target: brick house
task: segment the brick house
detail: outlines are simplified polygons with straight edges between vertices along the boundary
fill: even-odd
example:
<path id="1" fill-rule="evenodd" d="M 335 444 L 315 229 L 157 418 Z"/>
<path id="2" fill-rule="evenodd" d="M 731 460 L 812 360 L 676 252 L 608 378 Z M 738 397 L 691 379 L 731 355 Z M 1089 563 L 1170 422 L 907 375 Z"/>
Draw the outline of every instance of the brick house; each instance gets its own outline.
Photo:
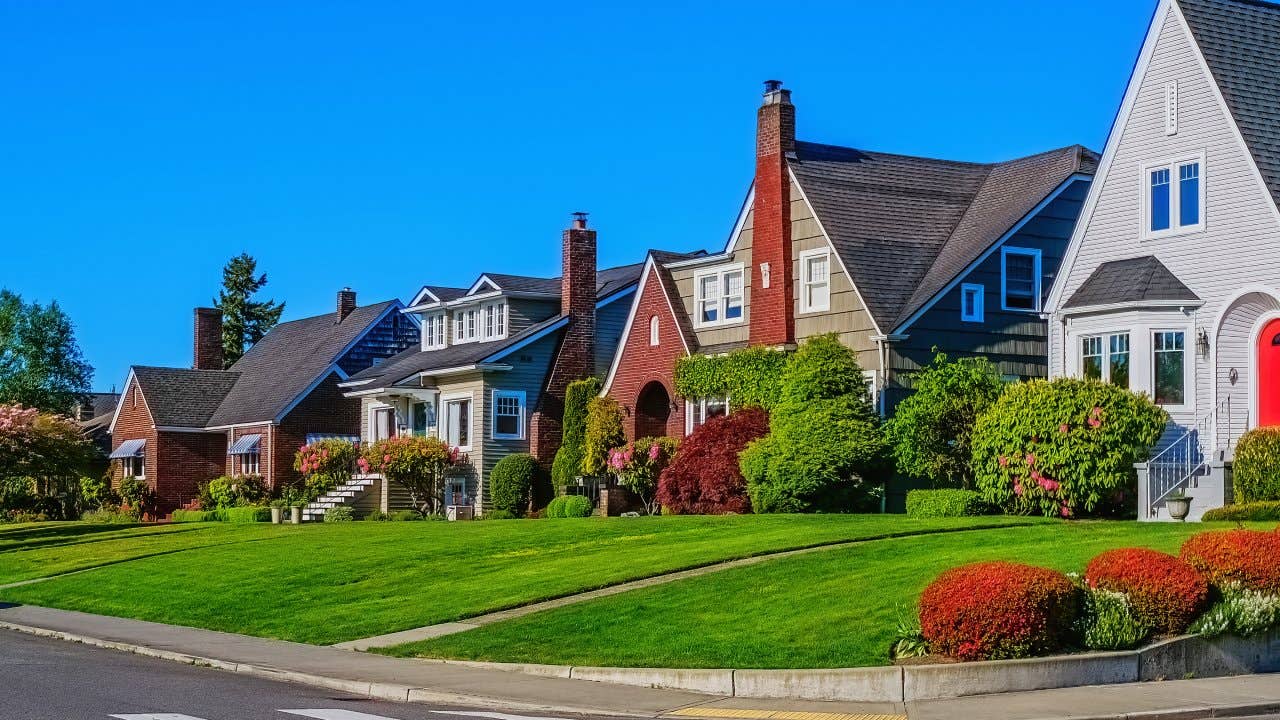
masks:
<path id="1" fill-rule="evenodd" d="M 791 91 L 770 80 L 757 115 L 756 176 L 723 251 L 689 258 L 650 252 L 604 391 L 625 407 L 629 436 L 685 435 L 709 417 L 727 412 L 731 398 L 677 398 L 671 379 L 677 359 L 694 354 L 716 354 L 751 345 L 789 349 L 807 337 L 832 332 L 856 352 L 868 389 L 884 415 L 910 390 L 911 375 L 932 360 L 935 348 L 953 357 L 987 356 L 1007 378 L 1045 377 L 1047 324 L 1040 313 L 1095 170 L 1097 155 L 1078 145 L 1004 162 L 974 163 L 920 158 L 797 141 Z"/>
<path id="2" fill-rule="evenodd" d="M 160 510 L 165 513 L 195 498 L 200 484 L 220 475 L 260 475 L 272 489 L 299 479 L 291 466 L 298 446 L 322 436 L 359 437 L 360 403 L 343 397 L 337 383 L 418 342 L 417 324 L 399 312 L 403 305 L 397 300 L 358 307 L 354 291 L 339 291 L 336 312 L 278 324 L 228 369 L 223 370 L 221 313 L 213 308 L 195 310 L 194 361 L 192 369 L 139 366 L 131 368 L 110 426 L 113 477 L 144 476 L 157 493 Z"/>

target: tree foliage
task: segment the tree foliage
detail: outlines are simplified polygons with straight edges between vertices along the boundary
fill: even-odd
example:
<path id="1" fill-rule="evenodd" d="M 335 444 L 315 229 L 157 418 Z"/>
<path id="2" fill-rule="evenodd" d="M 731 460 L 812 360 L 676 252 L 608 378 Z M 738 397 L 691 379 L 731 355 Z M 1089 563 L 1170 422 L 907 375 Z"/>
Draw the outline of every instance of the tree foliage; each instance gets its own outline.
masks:
<path id="1" fill-rule="evenodd" d="M 15 512 L 38 514 L 57 519 L 73 519 L 81 508 L 81 478 L 91 464 L 96 452 L 74 421 L 65 416 L 16 405 L 0 405 L 0 514 Z"/>
<path id="2" fill-rule="evenodd" d="M 752 509 L 746 489 L 746 482 L 739 467 L 739 456 L 749 443 L 769 433 L 769 418 L 766 411 L 758 407 L 746 407 L 724 416 L 713 418 L 695 429 L 680 445 L 671 464 L 662 472 L 659 482 L 658 500 L 664 507 L 680 514 L 748 513 Z"/>
<path id="3" fill-rule="evenodd" d="M 285 307 L 285 303 L 278 303 L 273 300 L 259 301 L 253 298 L 268 282 L 266 273 L 257 273 L 257 261 L 246 252 L 234 257 L 224 266 L 222 288 L 214 304 L 223 314 L 223 345 L 224 367 L 229 367 L 244 354 L 246 350 L 261 339 L 278 321 Z"/>
<path id="4" fill-rule="evenodd" d="M 443 509 L 446 479 L 469 465 L 467 457 L 457 449 L 436 438 L 415 436 L 401 436 L 378 441 L 366 447 L 357 463 L 362 472 L 377 472 L 406 489 L 416 510 L 425 515 L 439 514 Z"/>
<path id="5" fill-rule="evenodd" d="M 674 384 L 677 394 L 685 398 L 729 398 L 734 408 L 756 406 L 768 409 L 777 404 L 780 391 L 780 380 L 788 355 L 773 348 L 755 346 L 720 355 L 694 355 L 678 360 L 674 372 Z"/>
<path id="6" fill-rule="evenodd" d="M 612 397 L 594 397 L 589 400 L 584 439 L 584 450 L 581 468 L 583 474 L 587 476 L 601 476 L 608 472 L 608 464 L 610 451 L 626 442 L 621 408 Z"/>
<path id="7" fill-rule="evenodd" d="M 572 382 L 567 386 L 562 421 L 562 443 L 555 456 L 552 469 L 552 483 L 557 489 L 573 484 L 576 477 L 582 473 L 582 463 L 584 454 L 588 406 L 591 399 L 599 395 L 601 384 L 599 379 L 594 377 Z"/>
<path id="8" fill-rule="evenodd" d="M 20 296 L 7 290 L 0 290 L 0 403 L 21 405 L 42 411 L 64 414 L 70 413 L 75 404 L 84 400 L 89 390 L 93 370 L 85 360 L 75 337 L 72 323 L 56 302 L 45 305 L 24 302 Z"/>

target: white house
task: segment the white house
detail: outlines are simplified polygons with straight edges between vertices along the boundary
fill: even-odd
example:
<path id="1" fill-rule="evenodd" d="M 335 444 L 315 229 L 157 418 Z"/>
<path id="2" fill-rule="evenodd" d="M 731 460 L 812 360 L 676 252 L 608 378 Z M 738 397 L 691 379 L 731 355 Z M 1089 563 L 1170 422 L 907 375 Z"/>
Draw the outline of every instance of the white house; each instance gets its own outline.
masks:
<path id="1" fill-rule="evenodd" d="M 1172 424 L 1148 469 L 1140 473 L 1140 519 L 1162 519 L 1164 498 L 1181 489 L 1193 498 L 1193 516 L 1229 501 L 1230 488 L 1221 469 L 1230 462 L 1234 440 L 1247 428 L 1280 423 L 1280 150 L 1280 5 L 1248 0 L 1160 0 L 1059 274 L 1049 297 L 1051 375 L 1102 378 L 1149 394 L 1170 413 Z"/>

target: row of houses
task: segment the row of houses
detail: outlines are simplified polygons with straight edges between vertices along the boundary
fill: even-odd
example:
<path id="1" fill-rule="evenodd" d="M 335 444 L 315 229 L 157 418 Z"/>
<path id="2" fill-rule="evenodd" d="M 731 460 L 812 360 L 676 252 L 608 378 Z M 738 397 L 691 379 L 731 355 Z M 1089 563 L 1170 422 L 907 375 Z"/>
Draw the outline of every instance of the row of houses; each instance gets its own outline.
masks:
<path id="1" fill-rule="evenodd" d="M 815 334 L 835 333 L 857 353 L 869 392 L 885 416 L 910 390 L 911 376 L 939 350 L 953 357 L 987 356 L 1009 380 L 1065 375 L 1097 378 L 1147 393 L 1168 410 L 1173 421 L 1158 468 L 1150 472 L 1146 514 L 1156 518 L 1162 493 L 1199 485 L 1215 459 L 1229 462 L 1232 440 L 1246 428 L 1280 420 L 1280 5 L 1247 0 L 1160 0 L 1102 155 L 1076 144 L 994 164 L 911 157 L 800 140 L 791 91 L 770 80 L 757 112 L 755 175 L 724 245 L 688 253 L 651 248 L 630 266 L 597 268 L 597 234 L 580 213 L 561 237 L 562 272 L 556 279 L 484 271 L 466 289 L 426 284 L 409 300 L 356 307 L 353 293 L 342 291 L 334 314 L 281 324 L 228 370 L 214 360 L 217 312 L 197 309 L 193 369 L 134 367 L 110 427 L 119 474 L 146 475 L 171 507 L 192 496 L 197 483 L 221 473 L 261 473 L 273 486 L 292 480 L 292 452 L 309 438 L 340 434 L 369 442 L 398 435 L 433 435 L 465 449 L 476 471 L 451 488 L 451 497 L 484 512 L 488 471 L 505 454 L 528 451 L 548 464 L 559 443 L 564 390 L 570 381 L 595 374 L 624 409 L 629 436 L 683 435 L 730 407 L 731 398 L 679 398 L 671 380 L 678 359 L 751 346 L 789 348 Z M 1226 502 L 1224 487 L 1200 493 L 1204 507 Z M 670 245 L 702 244 L 681 236 Z"/>

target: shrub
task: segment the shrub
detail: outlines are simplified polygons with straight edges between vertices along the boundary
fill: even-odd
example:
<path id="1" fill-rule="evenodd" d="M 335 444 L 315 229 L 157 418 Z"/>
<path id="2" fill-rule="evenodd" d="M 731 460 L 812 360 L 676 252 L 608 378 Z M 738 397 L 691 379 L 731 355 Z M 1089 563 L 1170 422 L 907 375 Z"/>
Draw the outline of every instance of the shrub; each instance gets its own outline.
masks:
<path id="1" fill-rule="evenodd" d="M 217 511 L 209 510 L 193 510 L 179 509 L 173 511 L 171 515 L 171 521 L 175 523 L 204 522 L 215 522 L 219 520 L 219 516 Z"/>
<path id="2" fill-rule="evenodd" d="M 520 519 L 521 516 L 505 510 L 497 509 L 489 511 L 482 516 L 482 519 L 491 520 L 509 520 Z"/>
<path id="3" fill-rule="evenodd" d="M 1217 603 L 1192 626 L 1191 631 L 1207 637 L 1212 637 L 1228 633 L 1241 637 L 1252 636 L 1270 629 L 1280 624 L 1280 599 L 1274 595 L 1259 592 L 1236 586 L 1231 586 L 1223 590 L 1223 600 Z"/>
<path id="4" fill-rule="evenodd" d="M 424 519 L 422 515 L 416 511 L 412 510 L 400 510 L 389 513 L 389 519 L 396 522 L 419 521 Z"/>
<path id="5" fill-rule="evenodd" d="M 1090 650 L 1110 651 L 1133 649 L 1150 635 L 1151 629 L 1136 616 L 1127 597 L 1122 593 L 1099 589 L 1086 589 L 1081 596 L 1081 608 L 1076 624 L 1076 631 L 1082 645 Z"/>
<path id="6" fill-rule="evenodd" d="M 261 476 L 253 475 L 242 475 L 238 476 L 220 476 L 199 487 L 201 507 L 212 509 L 222 509 L 240 506 L 249 506 L 257 504 L 267 497 L 267 489 Z"/>
<path id="7" fill-rule="evenodd" d="M 591 399 L 599 395 L 602 383 L 596 377 L 572 382 L 566 388 L 562 426 L 562 443 L 555 456 L 552 469 L 552 483 L 555 488 L 560 488 L 574 484 L 576 477 L 582 474 L 582 465 L 585 448 L 585 441 L 588 406 Z"/>
<path id="8" fill-rule="evenodd" d="M 1239 529 L 1198 533 L 1187 539 L 1181 547 L 1181 558 L 1205 576 L 1209 582 L 1221 589 L 1236 585 L 1248 589 L 1270 594 L 1280 594 L 1280 562 L 1275 561 L 1280 555 L 1280 533 Z"/>
<path id="9" fill-rule="evenodd" d="M 1236 501 L 1244 503 L 1260 501 L 1280 501 L 1280 427 L 1262 427 L 1247 432 L 1239 439 L 1232 467 L 1234 497 Z"/>
<path id="10" fill-rule="evenodd" d="M 303 485 L 305 498 L 309 501 L 320 497 L 351 477 L 359 455 L 356 445 L 349 441 L 337 438 L 321 439 L 311 444 L 301 446 L 295 455 L 293 468 L 302 474 L 304 479 Z"/>
<path id="11" fill-rule="evenodd" d="M 135 517 L 140 517 L 148 513 L 154 505 L 156 498 L 155 492 L 147 481 L 142 478 L 129 476 L 122 479 L 119 484 L 119 494 L 123 504 L 127 506 Z M 122 505 L 121 510 L 125 510 Z"/>
<path id="12" fill-rule="evenodd" d="M 107 506 L 99 509 L 87 511 L 82 515 L 81 520 L 88 523 L 105 524 L 132 524 L 138 522 L 138 518 L 132 513 L 123 511 L 117 507 Z"/>
<path id="13" fill-rule="evenodd" d="M 490 483 L 491 499 L 494 511 L 502 511 L 514 517 L 520 517 L 529 505 L 531 491 L 542 472 L 541 467 L 531 454 L 518 453 L 505 456 L 497 462 L 490 473 Z"/>
<path id="14" fill-rule="evenodd" d="M 1255 521 L 1280 521 L 1280 501 L 1260 501 L 1262 502 L 1239 503 L 1211 509 L 1205 512 L 1201 518 L 1203 522 L 1228 521 L 1242 522 Z"/>
<path id="15" fill-rule="evenodd" d="M 564 507 L 567 496 L 559 496 L 551 500 L 544 510 L 543 516 L 546 518 L 564 518 Z"/>
<path id="16" fill-rule="evenodd" d="M 581 495 L 570 495 L 564 497 L 563 512 L 563 517 L 568 518 L 582 518 L 589 517 L 592 513 L 594 508 L 589 498 Z"/>
<path id="17" fill-rule="evenodd" d="M 1085 580 L 1090 587 L 1122 593 L 1127 597 L 1135 615 L 1141 623 L 1159 632 L 1173 634 L 1183 632 L 1208 605 L 1209 585 L 1194 567 L 1174 556 L 1148 549 L 1126 548 L 1103 552 L 1090 561 L 1085 570 Z"/>
<path id="18" fill-rule="evenodd" d="M 1005 562 L 988 562 L 964 566 L 945 572 L 923 592 L 920 603 L 921 629 L 933 652 L 965 660 L 1005 659 L 1035 656 L 1062 648 L 1075 614 L 1076 590 L 1067 576 L 1053 570 Z"/>
<path id="19" fill-rule="evenodd" d="M 724 416 L 714 418 L 695 429 L 679 446 L 671 463 L 660 475 L 657 502 L 677 513 L 694 514 L 745 513 L 752 511 L 746 490 L 746 482 L 739 466 L 739 456 L 751 441 L 764 437 L 769 431 L 769 419 L 766 411 L 758 407 L 746 407 Z"/>
<path id="20" fill-rule="evenodd" d="M 456 447 L 451 447 L 443 441 L 434 437 L 401 436 L 379 441 L 364 448 L 356 464 L 363 473 L 378 472 L 407 490 L 412 504 L 423 515 L 437 514 L 442 510 L 446 478 L 468 466 L 468 458 Z"/>
<path id="21" fill-rule="evenodd" d="M 323 517 L 324 522 L 328 523 L 339 522 L 350 522 L 355 519 L 353 508 L 345 506 L 338 506 L 327 509 Z"/>
<path id="22" fill-rule="evenodd" d="M 80 478 L 93 467 L 98 454 L 77 423 L 67 417 L 17 405 L 0 404 L 0 511 L 17 511 L 13 516 L 33 517 L 43 515 L 56 519 L 74 519 L 80 511 Z M 0 377 L 13 368 L 12 357 L 0 357 Z M 0 328 L 0 338 L 4 337 L 7 328 Z"/>
<path id="23" fill-rule="evenodd" d="M 609 451 L 626 442 L 621 409 L 614 399 L 607 397 L 593 397 L 588 403 L 583 456 L 581 471 L 586 476 L 603 476 L 608 470 Z"/>
<path id="24" fill-rule="evenodd" d="M 950 362 L 940 352 L 932 363 L 913 378 L 913 393 L 897 406 L 894 416 L 885 426 L 886 436 L 891 446 L 898 471 L 906 476 L 930 480 L 935 486 L 971 488 L 973 484 L 972 457 L 972 433 L 978 416 L 993 405 L 1003 389 L 1001 374 L 987 358 L 964 358 Z"/>
<path id="25" fill-rule="evenodd" d="M 757 346 L 737 350 L 721 355 L 695 355 L 679 359 L 675 365 L 673 381 L 676 394 L 685 398 L 730 398 L 734 408 L 756 406 L 768 409 L 776 406 L 781 391 L 780 380 L 787 361 L 787 355 L 772 348 Z"/>
<path id="26" fill-rule="evenodd" d="M 988 501 L 1015 513 L 1039 513 L 1046 516 L 1133 515 L 1136 498 L 1136 474 L 1132 464 L 1143 460 L 1164 431 L 1167 415 L 1146 397 L 1103 382 L 1060 378 L 1050 381 L 1038 380 L 1010 385 L 991 408 L 979 417 L 973 431 L 973 469 L 977 487 Z"/>
<path id="27" fill-rule="evenodd" d="M 105 476 L 93 477 L 81 477 L 79 483 L 81 500 L 84 510 L 96 509 L 106 506 L 119 504 L 120 498 L 111 486 L 110 478 Z"/>
<path id="28" fill-rule="evenodd" d="M 618 476 L 620 484 L 635 493 L 640 499 L 647 514 L 652 515 L 657 511 L 657 492 L 659 476 L 669 465 L 679 443 L 677 439 L 669 437 L 652 437 L 639 439 L 622 447 L 613 449 L 609 455 L 609 468 Z"/>
<path id="29" fill-rule="evenodd" d="M 970 490 L 956 489 L 948 489 L 930 490 L 919 489 L 909 491 L 906 498 L 906 513 L 908 517 L 917 518 L 962 517 L 978 516 L 991 514 L 992 508 L 979 493 Z"/>
<path id="30" fill-rule="evenodd" d="M 270 508 L 263 506 L 240 506 L 238 507 L 223 508 L 216 511 L 219 519 L 224 522 L 233 523 L 247 523 L 270 522 Z"/>
<path id="31" fill-rule="evenodd" d="M 886 463 L 887 446 L 863 384 L 863 374 L 852 351 L 838 341 L 835 335 L 822 335 L 809 339 L 789 358 L 782 378 L 779 403 L 771 414 L 769 435 L 754 441 L 740 454 L 740 468 L 745 478 L 753 509 L 757 512 L 849 511 L 868 508 L 881 490 L 878 484 Z"/>

